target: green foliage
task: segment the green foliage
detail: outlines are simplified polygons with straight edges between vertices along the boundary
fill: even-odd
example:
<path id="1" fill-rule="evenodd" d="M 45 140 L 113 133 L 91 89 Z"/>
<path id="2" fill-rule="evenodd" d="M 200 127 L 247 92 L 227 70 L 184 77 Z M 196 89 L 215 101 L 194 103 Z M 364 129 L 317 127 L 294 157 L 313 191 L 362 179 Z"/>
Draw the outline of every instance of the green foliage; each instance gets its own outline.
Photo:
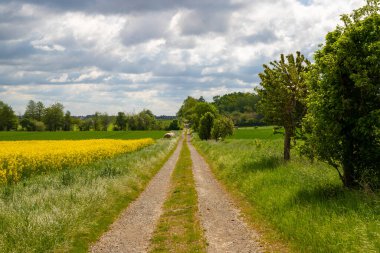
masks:
<path id="1" fill-rule="evenodd" d="M 44 123 L 43 122 L 28 118 L 24 117 L 20 120 L 20 125 L 21 125 L 23 130 L 30 131 L 45 131 L 46 129 L 46 127 Z"/>
<path id="2" fill-rule="evenodd" d="M 315 66 L 309 77 L 310 96 L 308 102 L 309 112 L 305 121 L 305 128 L 311 132 L 307 145 L 303 147 L 303 151 L 309 155 L 326 162 L 336 168 L 343 182 L 346 187 L 369 186 L 380 188 L 380 169 L 379 165 L 380 157 L 380 64 L 380 6 L 379 1 L 372 0 L 365 6 L 355 11 L 350 15 L 343 15 L 344 26 L 339 26 L 326 36 L 325 45 L 315 53 Z M 339 171 L 343 169 L 343 173 Z"/>
<path id="3" fill-rule="evenodd" d="M 172 122 L 171 120 L 169 127 L 168 126 L 167 130 L 180 130 L 180 128 L 179 121 L 177 120 L 173 120 Z"/>
<path id="4" fill-rule="evenodd" d="M 291 138 L 296 137 L 296 129 L 300 127 L 301 121 L 306 112 L 306 106 L 307 86 L 305 80 L 305 73 L 310 69 L 310 62 L 298 51 L 295 56 L 291 54 L 286 57 L 282 54 L 279 61 L 270 62 L 270 66 L 264 64 L 264 72 L 259 74 L 261 81 L 261 87 L 256 89 L 261 99 L 258 106 L 260 112 L 262 112 L 265 118 L 266 122 L 284 127 L 285 131 L 284 148 L 284 160 L 290 160 L 290 150 Z"/>
<path id="5" fill-rule="evenodd" d="M 262 115 L 258 114 L 257 111 L 256 106 L 260 98 L 257 94 L 251 93 L 236 92 L 234 93 L 226 94 L 222 96 L 217 96 L 213 97 L 214 102 L 213 103 L 217 108 L 220 113 L 227 116 L 231 118 L 236 126 L 248 126 L 259 125 L 263 124 L 261 121 Z"/>
<path id="6" fill-rule="evenodd" d="M 127 126 L 127 118 L 124 112 L 118 112 L 118 114 L 115 121 L 115 126 L 114 130 L 120 130 L 125 131 Z"/>
<path id="7" fill-rule="evenodd" d="M 15 114 L 12 108 L 8 105 L 1 101 L 0 102 L 0 131 L 4 131 L 17 130 L 18 122 L 17 116 Z"/>
<path id="8" fill-rule="evenodd" d="M 215 116 L 218 114 L 217 108 L 213 105 L 205 101 L 202 96 L 199 100 L 191 97 L 188 97 L 183 103 L 183 104 L 177 114 L 177 115 L 181 120 L 186 122 L 189 123 L 194 130 L 198 131 L 199 125 L 200 120 L 202 116 L 208 112 L 209 112 Z"/>
<path id="9" fill-rule="evenodd" d="M 63 126 L 63 130 L 66 131 L 71 131 L 72 129 L 72 120 L 70 111 L 66 111 L 64 118 Z"/>
<path id="10" fill-rule="evenodd" d="M 243 198 L 243 203 L 247 204 L 249 208 L 243 208 L 244 216 L 251 220 L 257 227 L 262 228 L 261 236 L 269 241 L 269 245 L 278 243 L 280 238 L 291 246 L 291 250 L 268 250 L 268 252 L 356 252 L 380 252 L 380 197 L 378 193 L 373 194 L 362 191 L 354 191 L 342 188 L 340 180 L 333 168 L 317 161 L 312 163 L 307 159 L 294 155 L 291 161 L 285 163 L 282 159 L 282 144 L 280 139 L 274 140 L 234 140 L 228 139 L 224 142 L 206 142 L 193 139 L 195 146 L 199 149 L 211 166 L 217 178 L 221 180 L 230 192 L 239 199 Z M 270 128 L 258 128 L 256 134 L 254 129 L 250 129 L 251 135 L 260 136 L 263 130 L 269 132 Z"/>
<path id="11" fill-rule="evenodd" d="M 217 96 L 213 97 L 214 103 L 218 109 L 220 113 L 245 112 L 252 112 L 256 111 L 256 105 L 259 100 L 260 100 L 259 96 L 253 93 L 251 93 L 245 92 L 247 93 L 239 92 L 233 92 L 235 93 L 226 94 L 222 96 Z"/>
<path id="12" fill-rule="evenodd" d="M 194 110 L 193 119 L 193 129 L 197 130 L 199 129 L 200 131 L 200 122 L 202 117 L 208 113 L 212 115 L 214 118 L 216 117 L 218 113 L 216 107 L 213 105 L 209 103 L 205 102 L 200 102 L 195 106 Z"/>
<path id="13" fill-rule="evenodd" d="M 184 101 L 181 107 L 177 113 L 177 117 L 181 119 L 191 120 L 192 114 L 193 114 L 193 110 L 198 102 L 200 101 L 192 97 L 188 96 Z"/>
<path id="14" fill-rule="evenodd" d="M 223 140 L 228 136 L 230 136 L 232 135 L 234 130 L 234 126 L 233 121 L 229 118 L 224 116 L 220 116 L 215 120 L 212 128 L 211 133 L 212 138 L 216 140 L 216 141 L 220 139 Z"/>
<path id="15" fill-rule="evenodd" d="M 43 103 L 39 101 L 39 102 L 36 103 L 35 101 L 31 100 L 30 100 L 27 105 L 23 118 L 26 118 L 31 120 L 42 121 L 44 113 L 45 107 Z"/>
<path id="16" fill-rule="evenodd" d="M 149 110 L 144 110 L 139 113 L 135 115 L 128 115 L 127 117 L 127 121 L 128 129 L 131 130 L 150 130 L 155 129 L 156 121 L 155 117 L 151 111 Z"/>
<path id="17" fill-rule="evenodd" d="M 211 138 L 211 132 L 213 125 L 215 117 L 211 112 L 207 112 L 201 117 L 199 125 L 199 129 L 198 133 L 200 138 L 203 140 L 207 140 Z"/>
<path id="18" fill-rule="evenodd" d="M 62 129 L 64 122 L 64 113 L 63 111 L 64 107 L 63 105 L 59 103 L 55 103 L 49 107 L 45 108 L 43 117 L 43 121 L 46 126 L 47 131 L 57 131 Z"/>

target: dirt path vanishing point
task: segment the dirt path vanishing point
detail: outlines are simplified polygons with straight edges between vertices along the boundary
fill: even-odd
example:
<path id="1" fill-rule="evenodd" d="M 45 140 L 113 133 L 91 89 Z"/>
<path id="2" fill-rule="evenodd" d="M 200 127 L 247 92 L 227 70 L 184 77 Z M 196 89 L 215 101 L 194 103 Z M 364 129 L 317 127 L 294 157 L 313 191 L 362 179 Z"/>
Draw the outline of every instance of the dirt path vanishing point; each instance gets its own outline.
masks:
<path id="1" fill-rule="evenodd" d="M 150 182 L 146 188 L 137 199 L 128 206 L 128 207 L 111 226 L 108 232 L 107 232 L 101 237 L 99 241 L 90 248 L 90 252 L 110 252 L 114 253 L 121 252 L 146 252 L 149 246 L 150 240 L 156 224 L 162 212 L 161 208 L 167 195 L 169 188 L 171 175 L 179 156 L 183 141 L 183 137 L 182 136 L 173 154 Z"/>
<path id="2" fill-rule="evenodd" d="M 240 217 L 239 212 L 213 175 L 208 165 L 189 141 L 189 146 L 193 163 L 193 170 L 196 187 L 198 194 L 199 209 L 201 222 L 205 230 L 205 234 L 208 245 L 207 251 L 212 253 L 217 252 L 237 252 L 241 253 L 252 252 L 262 252 L 258 239 L 258 234 L 248 227 Z"/>

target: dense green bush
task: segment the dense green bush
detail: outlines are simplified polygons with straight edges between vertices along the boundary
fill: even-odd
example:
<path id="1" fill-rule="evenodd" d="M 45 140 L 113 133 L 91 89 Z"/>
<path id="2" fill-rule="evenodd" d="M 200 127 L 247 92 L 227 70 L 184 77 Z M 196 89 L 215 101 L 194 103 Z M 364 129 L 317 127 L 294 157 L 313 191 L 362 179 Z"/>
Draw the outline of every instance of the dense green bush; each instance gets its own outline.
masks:
<path id="1" fill-rule="evenodd" d="M 224 138 L 233 134 L 234 126 L 233 122 L 230 118 L 222 116 L 222 117 L 217 118 L 214 122 L 214 124 L 211 133 L 212 138 L 216 140 L 216 141 L 220 139 L 224 140 Z"/>
<path id="2" fill-rule="evenodd" d="M 213 114 L 209 112 L 207 112 L 201 117 L 199 125 L 199 130 L 198 132 L 200 139 L 205 140 L 207 140 L 211 138 L 211 132 L 215 118 Z"/>

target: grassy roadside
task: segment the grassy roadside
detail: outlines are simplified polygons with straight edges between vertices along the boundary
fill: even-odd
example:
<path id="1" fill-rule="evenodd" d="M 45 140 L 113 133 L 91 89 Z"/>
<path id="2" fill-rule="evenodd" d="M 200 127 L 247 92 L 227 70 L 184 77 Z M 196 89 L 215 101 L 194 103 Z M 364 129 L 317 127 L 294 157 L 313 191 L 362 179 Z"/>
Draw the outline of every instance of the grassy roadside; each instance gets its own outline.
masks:
<path id="1" fill-rule="evenodd" d="M 344 190 L 335 171 L 323 164 L 317 162 L 312 164 L 306 160 L 295 155 L 289 163 L 282 163 L 282 140 L 228 140 L 220 143 L 194 140 L 194 144 L 197 148 L 207 159 L 216 175 L 233 195 L 243 203 L 243 210 L 258 228 L 268 242 L 284 241 L 289 243 L 290 251 L 299 252 L 380 252 L 380 197 L 378 193 L 371 194 L 358 191 Z M 287 248 L 281 249 L 281 243 L 274 247 L 274 252 L 283 252 Z"/>
<path id="2" fill-rule="evenodd" d="M 163 165 L 173 151 L 177 140 L 159 140 L 157 143 L 139 151 L 69 170 L 37 176 L 23 181 L 15 185 L 0 188 L 0 252 L 87 252 L 89 244 L 97 239 L 108 227 L 128 204 L 139 195 L 149 181 Z"/>
<path id="3" fill-rule="evenodd" d="M 197 196 L 192 171 L 192 163 L 188 146 L 185 140 L 180 155 L 180 156 L 172 175 L 171 182 L 171 189 L 163 208 L 164 209 L 157 226 L 152 239 L 150 252 L 206 252 L 206 242 L 203 236 L 203 232 L 197 214 L 198 209 L 197 200 Z"/>

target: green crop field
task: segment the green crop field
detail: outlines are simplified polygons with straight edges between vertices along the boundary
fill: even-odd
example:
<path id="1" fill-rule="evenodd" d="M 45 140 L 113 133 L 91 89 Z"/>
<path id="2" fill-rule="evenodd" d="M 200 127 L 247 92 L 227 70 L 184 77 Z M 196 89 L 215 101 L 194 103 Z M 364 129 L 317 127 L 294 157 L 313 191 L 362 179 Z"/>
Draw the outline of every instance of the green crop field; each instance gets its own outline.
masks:
<path id="1" fill-rule="evenodd" d="M 268 126 L 266 127 L 251 127 L 239 128 L 234 130 L 234 134 L 231 136 L 227 138 L 230 139 L 270 139 L 268 140 L 282 139 L 284 134 L 280 133 L 274 134 L 273 128 L 272 126 Z"/>
<path id="2" fill-rule="evenodd" d="M 86 131 L 52 132 L 0 132 L 0 141 L 26 140 L 73 140 L 96 139 L 132 139 L 149 138 L 158 139 L 162 138 L 166 131 L 162 131 L 156 130 L 158 131 Z"/>

